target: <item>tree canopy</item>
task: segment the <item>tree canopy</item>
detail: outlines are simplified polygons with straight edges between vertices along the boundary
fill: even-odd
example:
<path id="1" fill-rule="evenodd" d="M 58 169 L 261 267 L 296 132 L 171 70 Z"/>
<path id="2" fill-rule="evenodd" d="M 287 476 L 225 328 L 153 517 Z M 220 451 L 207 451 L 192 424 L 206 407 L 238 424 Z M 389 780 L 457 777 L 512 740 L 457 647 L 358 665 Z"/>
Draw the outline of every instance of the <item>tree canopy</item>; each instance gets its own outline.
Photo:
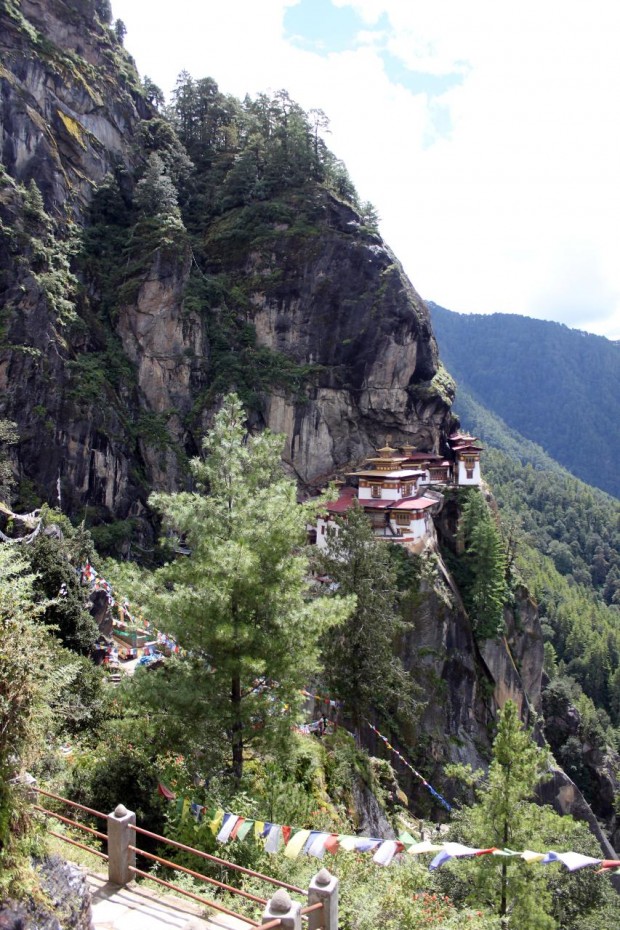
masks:
<path id="1" fill-rule="evenodd" d="M 317 667 L 322 638 L 328 628 L 346 619 L 353 605 L 350 598 L 321 599 L 309 596 L 306 524 L 315 508 L 297 504 L 295 482 L 283 474 L 281 463 L 282 438 L 268 431 L 248 435 L 243 409 L 235 394 L 227 396 L 203 445 L 205 457 L 191 461 L 191 471 L 197 490 L 175 494 L 155 493 L 150 502 L 162 514 L 169 541 L 181 542 L 188 555 L 176 556 L 154 573 L 150 609 L 160 625 L 177 638 L 185 653 L 176 668 L 179 699 L 191 687 L 191 716 L 201 724 L 204 750 L 217 755 L 227 744 L 232 774 L 241 777 L 246 748 L 251 742 L 288 731 L 295 718 L 286 711 L 299 705 L 299 690 Z M 170 693 L 175 687 L 165 680 L 164 687 Z"/>

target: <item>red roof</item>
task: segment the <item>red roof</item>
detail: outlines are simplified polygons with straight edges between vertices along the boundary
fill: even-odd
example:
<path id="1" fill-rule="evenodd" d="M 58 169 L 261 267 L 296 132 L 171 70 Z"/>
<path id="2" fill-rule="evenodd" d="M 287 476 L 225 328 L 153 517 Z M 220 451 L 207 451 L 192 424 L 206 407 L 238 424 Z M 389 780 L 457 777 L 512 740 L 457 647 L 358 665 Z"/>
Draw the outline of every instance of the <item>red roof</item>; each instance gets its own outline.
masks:
<path id="1" fill-rule="evenodd" d="M 420 511 L 428 509 L 438 502 L 437 501 L 424 497 L 418 498 L 405 498 L 390 505 L 389 509 L 409 511 Z"/>
<path id="2" fill-rule="evenodd" d="M 470 434 L 463 433 L 459 431 L 451 435 L 449 438 L 450 443 L 466 440 L 467 441 L 474 441 L 478 438 Z"/>
<path id="3" fill-rule="evenodd" d="M 342 486 L 338 500 L 327 502 L 327 510 L 331 513 L 343 513 L 352 508 L 357 498 L 356 488 L 348 486 Z"/>

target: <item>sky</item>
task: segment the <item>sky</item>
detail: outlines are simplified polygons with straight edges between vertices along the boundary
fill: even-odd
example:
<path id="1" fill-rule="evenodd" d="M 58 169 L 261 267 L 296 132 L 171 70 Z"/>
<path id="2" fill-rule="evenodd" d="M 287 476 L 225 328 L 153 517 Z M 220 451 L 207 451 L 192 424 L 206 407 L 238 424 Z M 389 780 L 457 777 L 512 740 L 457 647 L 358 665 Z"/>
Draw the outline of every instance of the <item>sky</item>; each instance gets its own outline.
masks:
<path id="1" fill-rule="evenodd" d="M 112 0 L 113 12 L 127 27 L 125 43 L 143 76 L 147 75 L 169 96 L 180 70 L 188 70 L 194 78 L 213 77 L 223 92 L 242 96 L 284 89 L 306 109 L 321 108 L 330 118 L 329 147 L 345 164 L 362 200 L 371 200 L 380 215 L 380 231 L 421 296 L 459 313 L 520 313 L 620 340 L 620 2 L 611 0 L 337 0 Z"/>

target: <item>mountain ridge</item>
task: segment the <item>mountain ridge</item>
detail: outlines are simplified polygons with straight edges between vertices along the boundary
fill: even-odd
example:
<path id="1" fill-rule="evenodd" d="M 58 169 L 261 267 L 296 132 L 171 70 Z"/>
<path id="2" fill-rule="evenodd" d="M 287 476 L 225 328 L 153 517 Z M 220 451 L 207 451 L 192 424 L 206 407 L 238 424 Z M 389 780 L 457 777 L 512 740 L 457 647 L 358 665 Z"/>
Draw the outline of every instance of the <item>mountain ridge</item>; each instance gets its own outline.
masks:
<path id="1" fill-rule="evenodd" d="M 569 329 L 565 325 L 509 314 L 473 315 L 459 314 L 428 302 L 443 361 L 464 392 L 500 417 L 506 425 L 540 446 L 554 459 L 588 484 L 597 486 L 616 497 L 620 496 L 620 480 L 616 465 L 620 449 L 620 434 L 612 426 L 620 420 L 620 397 L 616 388 L 620 380 L 620 346 L 604 337 Z"/>

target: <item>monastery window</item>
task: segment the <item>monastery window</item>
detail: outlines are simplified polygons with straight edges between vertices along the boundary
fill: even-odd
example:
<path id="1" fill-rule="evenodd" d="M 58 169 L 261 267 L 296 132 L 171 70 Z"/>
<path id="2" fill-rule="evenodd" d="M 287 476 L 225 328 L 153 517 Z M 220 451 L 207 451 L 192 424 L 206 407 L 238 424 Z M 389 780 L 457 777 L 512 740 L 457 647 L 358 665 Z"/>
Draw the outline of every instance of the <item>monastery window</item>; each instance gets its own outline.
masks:
<path id="1" fill-rule="evenodd" d="M 396 523 L 401 524 L 409 525 L 410 521 L 410 517 L 409 513 L 406 512 L 402 513 L 396 513 Z"/>
<path id="2" fill-rule="evenodd" d="M 466 471 L 466 475 L 468 479 L 472 479 L 474 476 L 474 471 L 476 460 L 474 457 L 468 456 L 464 456 L 464 463 Z"/>
<path id="3" fill-rule="evenodd" d="M 375 499 L 380 499 L 382 495 L 381 486 L 373 483 L 371 490 L 371 497 Z"/>
<path id="4" fill-rule="evenodd" d="M 407 483 L 403 485 L 403 489 L 402 491 L 403 497 L 411 497 L 413 494 L 413 486 L 411 483 Z"/>

